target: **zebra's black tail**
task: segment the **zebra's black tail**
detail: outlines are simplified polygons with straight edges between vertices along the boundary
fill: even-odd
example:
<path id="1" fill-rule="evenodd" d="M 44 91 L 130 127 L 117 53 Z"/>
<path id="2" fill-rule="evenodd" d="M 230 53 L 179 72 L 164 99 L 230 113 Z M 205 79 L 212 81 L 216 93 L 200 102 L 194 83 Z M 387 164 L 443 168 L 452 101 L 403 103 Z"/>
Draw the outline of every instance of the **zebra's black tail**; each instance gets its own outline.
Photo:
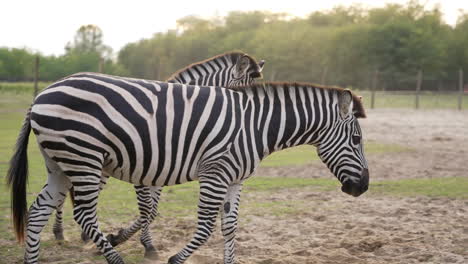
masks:
<path id="1" fill-rule="evenodd" d="M 27 147 L 29 139 L 29 135 L 31 130 L 30 117 L 30 113 L 31 109 L 28 109 L 24 122 L 16 143 L 15 151 L 10 161 L 10 167 L 7 176 L 7 184 L 11 189 L 11 209 L 14 229 L 17 239 L 21 244 L 24 240 L 24 233 L 27 216 L 27 206 L 26 187 L 28 179 L 28 168 Z"/>

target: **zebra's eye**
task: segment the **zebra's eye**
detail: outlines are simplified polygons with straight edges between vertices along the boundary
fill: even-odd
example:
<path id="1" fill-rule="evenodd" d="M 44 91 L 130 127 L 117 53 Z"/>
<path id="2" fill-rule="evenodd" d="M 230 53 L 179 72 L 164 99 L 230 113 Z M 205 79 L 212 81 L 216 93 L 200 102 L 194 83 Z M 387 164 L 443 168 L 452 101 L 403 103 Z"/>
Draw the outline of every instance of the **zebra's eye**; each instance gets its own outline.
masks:
<path id="1" fill-rule="evenodd" d="M 359 145 L 361 142 L 361 137 L 357 135 L 353 135 L 355 136 L 352 136 L 352 141 L 354 145 Z"/>

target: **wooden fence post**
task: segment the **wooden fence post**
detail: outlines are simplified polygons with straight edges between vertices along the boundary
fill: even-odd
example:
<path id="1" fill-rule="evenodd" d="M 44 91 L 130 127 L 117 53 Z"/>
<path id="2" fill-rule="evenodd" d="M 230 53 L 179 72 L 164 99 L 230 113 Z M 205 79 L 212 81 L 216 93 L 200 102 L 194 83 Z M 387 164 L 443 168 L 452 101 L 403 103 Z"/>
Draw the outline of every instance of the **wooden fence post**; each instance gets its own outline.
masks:
<path id="1" fill-rule="evenodd" d="M 459 87 L 458 104 L 458 110 L 461 110 L 462 108 L 462 100 L 464 91 L 463 90 L 464 86 L 463 88 L 464 81 L 463 83 L 463 71 L 461 68 L 459 71 Z"/>
<path id="2" fill-rule="evenodd" d="M 39 68 L 39 55 L 36 55 L 35 61 L 34 74 L 34 99 L 37 96 L 38 92 L 38 86 Z"/>
<path id="3" fill-rule="evenodd" d="M 422 79 L 422 70 L 419 70 L 417 77 L 416 96 L 415 94 L 415 108 L 418 109 L 419 109 L 419 100 L 421 87 Z"/>
<path id="4" fill-rule="evenodd" d="M 379 71 L 377 70 L 375 70 L 373 78 L 373 81 L 371 89 L 371 109 L 374 109 L 375 105 L 375 92 L 377 88 L 378 79 L 379 75 Z"/>
<path id="5" fill-rule="evenodd" d="M 103 73 L 104 67 L 104 61 L 103 57 L 100 57 L 99 60 L 98 71 L 99 73 Z"/>

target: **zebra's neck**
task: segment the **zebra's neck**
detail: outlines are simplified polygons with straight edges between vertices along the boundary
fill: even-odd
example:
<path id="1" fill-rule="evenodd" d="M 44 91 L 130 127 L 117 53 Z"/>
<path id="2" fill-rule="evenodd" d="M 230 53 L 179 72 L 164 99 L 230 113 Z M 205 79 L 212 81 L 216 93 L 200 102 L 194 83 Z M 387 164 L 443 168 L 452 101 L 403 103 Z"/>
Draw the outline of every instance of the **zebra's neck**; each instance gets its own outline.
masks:
<path id="1" fill-rule="evenodd" d="M 246 95 L 246 116 L 245 125 L 247 130 L 246 135 L 255 135 L 255 139 L 257 151 L 260 160 L 272 152 L 287 148 L 304 144 L 318 144 L 323 136 L 324 132 L 333 125 L 337 117 L 337 96 L 333 89 L 314 87 L 310 85 L 292 84 L 275 84 L 268 83 L 246 87 L 243 91 Z"/>

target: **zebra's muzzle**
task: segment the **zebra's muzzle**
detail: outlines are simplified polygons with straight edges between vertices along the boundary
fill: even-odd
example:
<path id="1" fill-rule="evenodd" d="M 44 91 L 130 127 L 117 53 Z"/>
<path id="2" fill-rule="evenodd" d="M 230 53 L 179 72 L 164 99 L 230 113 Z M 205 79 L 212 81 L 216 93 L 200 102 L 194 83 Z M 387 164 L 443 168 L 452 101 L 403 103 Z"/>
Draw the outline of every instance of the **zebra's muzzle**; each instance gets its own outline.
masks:
<path id="1" fill-rule="evenodd" d="M 369 178 L 369 173 L 368 169 L 363 169 L 360 180 L 359 182 L 355 182 L 350 180 L 343 183 L 342 188 L 341 186 L 342 191 L 346 193 L 355 197 L 359 196 L 368 190 Z"/>

